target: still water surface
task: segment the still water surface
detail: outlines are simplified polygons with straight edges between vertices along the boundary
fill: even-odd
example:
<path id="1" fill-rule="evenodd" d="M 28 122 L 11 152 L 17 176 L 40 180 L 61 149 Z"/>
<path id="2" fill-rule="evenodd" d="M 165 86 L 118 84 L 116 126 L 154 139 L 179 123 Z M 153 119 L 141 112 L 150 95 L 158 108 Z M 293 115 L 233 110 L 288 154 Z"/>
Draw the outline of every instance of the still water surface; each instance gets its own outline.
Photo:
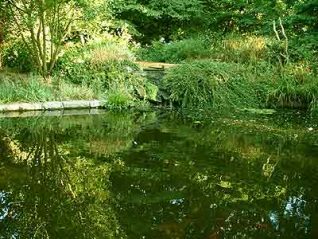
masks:
<path id="1" fill-rule="evenodd" d="M 317 120 L 304 117 L 296 112 L 270 115 L 211 115 L 202 120 L 194 119 L 172 112 L 155 111 L 151 112 L 104 112 L 98 115 L 4 119 L 0 120 L 0 239 L 15 238 L 141 238 L 162 239 L 195 238 L 206 239 L 229 238 L 318 238 L 318 139 Z"/>

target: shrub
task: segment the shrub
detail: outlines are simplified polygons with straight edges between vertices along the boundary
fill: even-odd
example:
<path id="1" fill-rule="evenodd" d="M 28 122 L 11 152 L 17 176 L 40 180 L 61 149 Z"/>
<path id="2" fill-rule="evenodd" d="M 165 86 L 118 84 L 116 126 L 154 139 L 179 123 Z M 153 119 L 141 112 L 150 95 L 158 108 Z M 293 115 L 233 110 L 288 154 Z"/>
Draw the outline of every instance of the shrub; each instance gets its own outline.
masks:
<path id="1" fill-rule="evenodd" d="M 124 89 L 112 89 L 107 92 L 106 102 L 105 104 L 108 108 L 115 109 L 126 109 L 131 107 L 134 106 L 134 97 L 130 95 L 130 93 Z"/>
<path id="2" fill-rule="evenodd" d="M 313 108 L 317 101 L 318 97 L 318 79 L 311 69 L 303 65 L 292 64 L 284 68 L 281 73 L 279 79 L 276 83 L 276 87 L 268 93 L 268 104 L 273 107 L 290 108 L 302 108 L 309 109 Z"/>
<path id="3" fill-rule="evenodd" d="M 244 63 L 249 63 L 256 64 L 261 61 L 267 61 L 269 56 L 269 50 L 268 45 L 271 41 L 270 39 L 260 36 L 251 35 L 245 36 L 228 35 L 224 37 L 220 36 L 213 36 L 211 43 L 210 58 L 218 61 L 227 62 L 232 62 L 246 64 Z"/>
<path id="4" fill-rule="evenodd" d="M 143 60 L 151 61 L 164 62 L 175 63 L 179 63 L 183 61 L 197 59 L 208 58 L 210 55 L 210 42 L 208 39 L 201 37 L 196 37 L 168 43 L 164 43 L 159 41 L 153 42 L 152 46 L 139 50 L 139 58 Z"/>
<path id="5" fill-rule="evenodd" d="M 139 68 L 132 62 L 133 58 L 132 54 L 128 49 L 123 49 L 121 45 L 118 45 L 111 43 L 105 43 L 91 44 L 84 47 L 80 46 L 74 46 L 66 48 L 64 54 L 58 61 L 55 70 L 55 75 L 62 77 L 75 84 L 85 83 L 90 85 L 96 81 L 103 81 L 107 83 L 106 81 L 113 76 L 114 71 L 126 73 L 130 73 Z M 115 57 L 117 53 L 119 57 Z"/>
<path id="6" fill-rule="evenodd" d="M 6 44 L 2 50 L 2 60 L 3 66 L 4 66 L 15 69 L 16 70 L 23 73 L 30 72 L 35 69 L 35 68 L 30 57 L 30 55 L 27 49 L 23 43 L 22 41 L 16 41 Z"/>
<path id="7" fill-rule="evenodd" d="M 259 61 L 263 61 L 268 60 L 271 56 L 269 46 L 274 40 L 260 36 L 256 36 L 252 35 L 248 36 L 239 36 L 229 35 L 225 36 L 215 35 L 211 35 L 203 37 L 201 36 L 168 43 L 158 42 L 153 42 L 152 46 L 144 48 L 139 51 L 139 58 L 143 60 L 174 63 L 179 63 L 185 61 L 203 59 L 213 59 L 219 61 L 225 62 L 248 63 L 256 63 Z"/>
<path id="8" fill-rule="evenodd" d="M 242 65 L 213 62 L 206 60 L 200 60 L 173 68 L 166 75 L 163 80 L 163 87 L 168 92 L 170 100 L 175 103 L 175 104 L 184 108 L 203 107 L 237 107 L 241 108 L 254 107 L 252 108 L 259 107 L 260 103 L 257 91 L 254 88 L 255 80 Z"/>
<path id="9" fill-rule="evenodd" d="M 55 74 L 60 78 L 66 79 L 68 82 L 79 85 L 84 85 L 89 87 L 100 96 L 108 92 L 118 92 L 122 93 L 122 89 L 136 99 L 148 99 L 150 96 L 153 97 L 152 93 L 147 85 L 149 82 L 143 77 L 139 68 L 132 60 L 134 59 L 132 54 L 128 49 L 114 43 L 102 43 L 104 44 L 89 45 L 85 48 L 72 47 L 68 49 L 58 63 Z"/>
<path id="10" fill-rule="evenodd" d="M 290 42 L 290 54 L 291 58 L 295 61 L 307 62 L 312 63 L 316 63 L 315 68 L 318 72 L 318 64 L 317 66 L 318 58 L 318 33 L 314 34 L 306 35 L 305 36 L 299 37 L 294 37 Z"/>

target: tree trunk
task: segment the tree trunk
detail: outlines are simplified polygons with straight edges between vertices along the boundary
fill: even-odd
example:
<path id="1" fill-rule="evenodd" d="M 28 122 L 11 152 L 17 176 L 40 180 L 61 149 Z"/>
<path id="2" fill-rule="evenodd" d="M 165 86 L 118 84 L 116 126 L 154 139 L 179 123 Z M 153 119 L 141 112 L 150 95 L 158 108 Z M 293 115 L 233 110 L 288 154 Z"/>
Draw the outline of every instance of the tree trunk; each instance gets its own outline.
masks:
<path id="1" fill-rule="evenodd" d="M 0 18 L 0 70 L 2 67 L 2 53 L 1 55 L 2 46 L 4 42 L 5 33 L 4 30 L 4 25 L 2 21 L 1 20 Z"/>

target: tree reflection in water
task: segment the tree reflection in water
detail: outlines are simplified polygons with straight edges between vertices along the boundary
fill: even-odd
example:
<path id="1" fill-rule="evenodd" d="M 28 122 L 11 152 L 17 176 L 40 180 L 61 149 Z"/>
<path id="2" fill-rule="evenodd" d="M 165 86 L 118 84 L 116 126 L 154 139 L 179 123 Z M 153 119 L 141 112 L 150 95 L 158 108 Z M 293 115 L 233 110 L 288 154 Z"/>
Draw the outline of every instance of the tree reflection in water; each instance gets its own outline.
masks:
<path id="1" fill-rule="evenodd" d="M 121 234 L 118 224 L 111 206 L 111 202 L 108 187 L 109 166 L 105 164 L 96 164 L 93 159 L 77 157 L 69 157 L 67 145 L 61 144 L 60 138 L 63 134 L 60 129 L 48 126 L 40 128 L 18 128 L 14 134 L 9 135 L 3 135 L 2 147 L 11 153 L 2 165 L 2 170 L 6 171 L 6 175 L 13 175 L 18 173 L 20 178 L 12 176 L 0 179 L 1 184 L 0 201 L 0 220 L 1 232 L 0 238 L 104 238 L 104 235 L 109 235 L 109 238 L 115 238 Z"/>
<path id="2" fill-rule="evenodd" d="M 193 121 L 170 112 L 118 113 L 110 112 L 97 116 L 10 120 L 0 122 L 0 168 L 0 238 L 170 238 L 201 238 L 205 239 L 228 238 L 305 238 L 317 236 L 318 220 L 317 198 L 318 166 L 316 161 L 318 150 L 318 132 L 306 132 L 306 126 L 296 120 L 258 118 L 253 115 L 253 120 L 236 117 L 209 118 L 205 121 Z"/>

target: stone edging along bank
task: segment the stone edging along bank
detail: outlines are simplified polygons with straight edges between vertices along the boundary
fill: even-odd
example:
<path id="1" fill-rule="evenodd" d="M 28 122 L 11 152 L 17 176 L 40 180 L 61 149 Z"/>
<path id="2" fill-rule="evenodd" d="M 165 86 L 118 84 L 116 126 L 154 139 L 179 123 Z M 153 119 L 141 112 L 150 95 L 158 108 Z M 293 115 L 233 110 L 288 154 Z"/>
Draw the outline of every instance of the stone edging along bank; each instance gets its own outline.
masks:
<path id="1" fill-rule="evenodd" d="M 75 100 L 71 101 L 57 101 L 38 103 L 18 103 L 4 104 L 0 104 L 0 112 L 24 111 L 49 111 L 56 110 L 73 109 L 98 108 L 102 106 L 102 102 L 98 100 L 92 100 L 88 101 L 84 100 Z"/>

